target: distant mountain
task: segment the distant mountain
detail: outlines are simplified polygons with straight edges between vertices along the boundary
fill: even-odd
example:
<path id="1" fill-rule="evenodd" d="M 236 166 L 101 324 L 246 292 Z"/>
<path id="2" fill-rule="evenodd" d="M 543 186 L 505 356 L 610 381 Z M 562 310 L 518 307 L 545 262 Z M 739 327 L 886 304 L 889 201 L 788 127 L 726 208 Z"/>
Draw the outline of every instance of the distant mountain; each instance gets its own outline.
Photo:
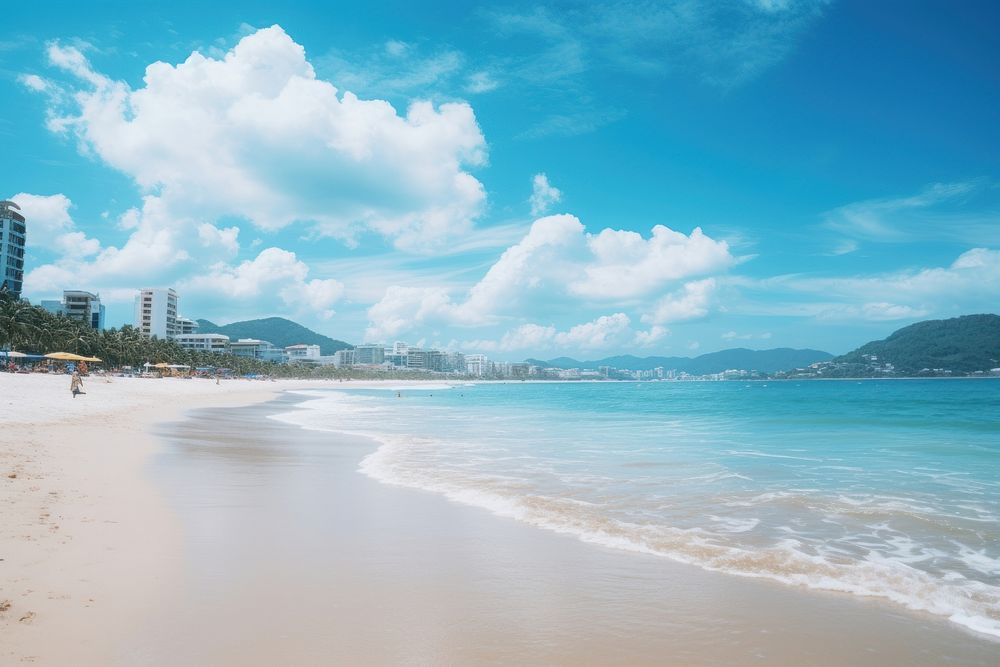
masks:
<path id="1" fill-rule="evenodd" d="M 705 354 L 694 358 L 682 357 L 649 357 L 641 358 L 630 355 L 617 356 L 591 361 L 579 361 L 566 356 L 546 361 L 534 359 L 525 360 L 531 364 L 555 368 L 596 368 L 600 366 L 609 366 L 626 370 L 650 370 L 658 367 L 696 375 L 712 374 L 732 369 L 741 370 L 753 370 L 771 373 L 795 368 L 832 359 L 833 355 L 819 350 L 782 348 L 767 350 L 751 350 L 743 347 Z"/>
<path id="2" fill-rule="evenodd" d="M 284 347 L 296 344 L 319 344 L 322 355 L 331 355 L 339 350 L 354 347 L 348 343 L 325 336 L 287 319 L 278 317 L 237 322 L 222 326 L 217 325 L 208 320 L 198 319 L 199 333 L 220 333 L 228 336 L 233 340 L 241 338 L 253 338 L 269 341 L 277 347 Z"/>
<path id="3" fill-rule="evenodd" d="M 834 359 L 837 363 L 866 364 L 871 361 L 864 356 L 876 356 L 879 364 L 891 363 L 898 374 L 918 374 L 924 369 L 943 369 L 958 373 L 967 373 L 1000 367 L 1000 316 L 993 314 L 977 314 L 942 320 L 933 320 L 917 323 L 898 330 L 883 340 L 870 342 L 849 353 Z"/>
<path id="4" fill-rule="evenodd" d="M 752 350 L 744 348 L 736 348 L 702 355 L 693 359 L 687 372 L 696 375 L 722 372 L 729 369 L 754 370 L 771 373 L 809 365 L 816 362 L 829 360 L 834 356 L 827 352 L 810 349 L 777 348 L 768 350 Z"/>

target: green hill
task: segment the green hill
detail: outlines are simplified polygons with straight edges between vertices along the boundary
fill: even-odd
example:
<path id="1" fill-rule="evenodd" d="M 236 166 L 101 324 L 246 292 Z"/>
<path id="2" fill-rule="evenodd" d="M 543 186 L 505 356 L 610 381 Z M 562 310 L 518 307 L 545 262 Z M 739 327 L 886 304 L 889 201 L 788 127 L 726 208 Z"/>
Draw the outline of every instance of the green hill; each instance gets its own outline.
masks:
<path id="1" fill-rule="evenodd" d="M 319 344 L 322 355 L 331 355 L 342 349 L 348 349 L 354 346 L 343 341 L 330 338 L 284 318 L 272 317 L 261 319 L 237 322 L 222 326 L 217 325 L 208 320 L 198 319 L 199 333 L 220 333 L 228 336 L 233 340 L 241 338 L 253 338 L 269 341 L 277 347 L 284 347 L 296 344 Z"/>
<path id="2" fill-rule="evenodd" d="M 874 355 L 880 364 L 891 363 L 898 374 L 917 374 L 926 369 L 941 369 L 955 373 L 967 373 L 1000 367 L 1000 316 L 993 314 L 977 314 L 942 320 L 933 320 L 917 323 L 898 330 L 883 340 L 870 342 L 849 353 L 835 359 L 834 363 L 867 364 Z"/>
<path id="3" fill-rule="evenodd" d="M 832 359 L 832 354 L 818 350 L 782 348 L 767 350 L 752 350 L 744 348 L 736 348 L 701 355 L 695 358 L 681 357 L 649 357 L 641 358 L 630 355 L 616 356 L 598 360 L 580 361 L 565 356 L 547 361 L 529 359 L 527 363 L 554 368 L 588 368 L 595 369 L 601 366 L 608 366 L 625 370 L 651 370 L 658 367 L 696 375 L 719 373 L 730 369 L 767 372 L 777 372 Z"/>

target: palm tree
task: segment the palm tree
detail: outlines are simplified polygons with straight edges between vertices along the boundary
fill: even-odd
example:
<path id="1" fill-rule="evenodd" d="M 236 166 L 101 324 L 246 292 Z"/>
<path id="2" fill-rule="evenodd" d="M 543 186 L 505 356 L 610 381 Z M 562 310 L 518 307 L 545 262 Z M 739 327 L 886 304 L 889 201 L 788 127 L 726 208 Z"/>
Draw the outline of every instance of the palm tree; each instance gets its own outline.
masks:
<path id="1" fill-rule="evenodd" d="M 18 347 L 23 347 L 32 340 L 37 332 L 37 327 L 35 323 L 35 309 L 26 302 L 4 294 L 0 299 L 0 348 L 8 348 L 14 350 Z"/>

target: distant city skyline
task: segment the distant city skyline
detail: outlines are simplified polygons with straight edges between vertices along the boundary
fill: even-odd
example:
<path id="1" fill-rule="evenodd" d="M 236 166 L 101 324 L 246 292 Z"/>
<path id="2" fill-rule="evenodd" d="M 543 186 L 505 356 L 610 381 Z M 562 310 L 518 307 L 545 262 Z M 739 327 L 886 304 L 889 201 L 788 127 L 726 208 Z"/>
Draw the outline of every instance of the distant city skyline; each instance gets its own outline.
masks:
<path id="1" fill-rule="evenodd" d="M 813 348 L 840 354 L 916 321 L 995 311 L 1000 285 L 1000 130 L 995 121 L 1000 49 L 992 33 L 1000 14 L 995 3 L 906 3 L 734 0 L 723 2 L 598 5 L 441 3 L 434 11 L 397 2 L 327 9 L 322 3 L 212 5 L 183 2 L 154 13 L 136 4 L 7 8 L 0 52 L 0 133 L 9 165 L 0 196 L 16 203 L 27 222 L 23 295 L 36 304 L 72 289 L 99 295 L 106 327 L 133 323 L 136 293 L 143 288 L 176 289 L 184 316 L 222 323 L 280 315 L 352 344 L 411 341 L 413 345 L 512 360 L 561 356 L 592 360 L 617 354 L 688 356 L 729 348 Z"/>

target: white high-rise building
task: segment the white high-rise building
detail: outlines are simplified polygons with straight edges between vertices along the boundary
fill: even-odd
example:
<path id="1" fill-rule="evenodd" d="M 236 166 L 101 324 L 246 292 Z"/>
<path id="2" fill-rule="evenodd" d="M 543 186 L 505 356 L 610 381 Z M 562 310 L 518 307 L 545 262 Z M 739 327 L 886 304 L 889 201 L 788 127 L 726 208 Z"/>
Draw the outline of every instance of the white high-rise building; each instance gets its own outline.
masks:
<path id="1" fill-rule="evenodd" d="M 145 336 L 155 336 L 161 339 L 172 339 L 179 333 L 177 311 L 178 295 L 172 288 L 162 289 L 147 288 L 140 291 L 135 300 L 135 325 Z"/>
<path id="2" fill-rule="evenodd" d="M 480 354 L 467 354 L 465 357 L 465 366 L 467 374 L 481 377 L 488 374 L 489 370 L 489 363 L 486 355 Z"/>

